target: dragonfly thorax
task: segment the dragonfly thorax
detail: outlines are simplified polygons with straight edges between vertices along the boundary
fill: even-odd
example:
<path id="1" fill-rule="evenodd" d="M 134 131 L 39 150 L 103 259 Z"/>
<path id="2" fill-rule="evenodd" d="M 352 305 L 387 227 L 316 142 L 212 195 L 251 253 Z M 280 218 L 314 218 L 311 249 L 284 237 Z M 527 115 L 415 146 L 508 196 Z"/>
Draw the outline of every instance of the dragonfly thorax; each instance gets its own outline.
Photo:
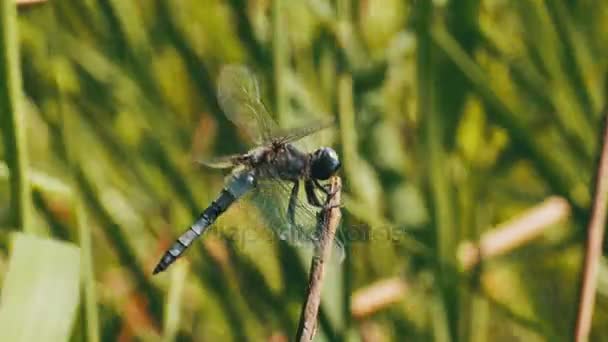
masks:
<path id="1" fill-rule="evenodd" d="M 282 145 L 270 146 L 254 149 L 248 153 L 252 168 L 256 169 L 257 177 L 261 179 L 268 178 L 276 178 L 295 181 L 300 179 L 311 172 L 308 171 L 310 155 L 301 151 L 291 144 L 284 144 Z"/>

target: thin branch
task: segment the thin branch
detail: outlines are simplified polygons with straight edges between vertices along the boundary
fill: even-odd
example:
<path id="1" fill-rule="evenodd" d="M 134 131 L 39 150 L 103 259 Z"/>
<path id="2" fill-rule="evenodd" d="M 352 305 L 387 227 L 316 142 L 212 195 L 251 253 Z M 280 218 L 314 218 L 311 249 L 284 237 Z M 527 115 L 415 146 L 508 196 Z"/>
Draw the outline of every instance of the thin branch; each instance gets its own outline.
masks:
<path id="1" fill-rule="evenodd" d="M 335 234 L 341 218 L 340 202 L 341 196 L 341 179 L 336 176 L 331 179 L 331 192 L 335 194 L 329 198 L 326 202 L 330 209 L 323 210 L 320 215 L 319 226 L 321 233 L 319 244 L 312 259 L 307 292 L 306 300 L 302 308 L 296 339 L 299 341 L 312 341 L 316 331 L 317 314 L 321 300 L 321 295 L 326 261 L 330 260 Z"/>
<path id="2" fill-rule="evenodd" d="M 550 197 L 539 205 L 528 210 L 521 215 L 496 227 L 496 228 L 485 233 L 481 237 L 479 243 L 475 243 L 468 241 L 462 243 L 458 249 L 458 256 L 460 268 L 465 271 L 470 270 L 482 260 L 504 254 L 517 248 L 536 238 L 548 228 L 569 216 L 570 212 L 570 205 L 566 200 L 560 197 Z"/>
<path id="3" fill-rule="evenodd" d="M 606 222 L 606 210 L 608 207 L 608 118 L 608 106 L 604 111 L 605 120 L 603 130 L 603 140 L 596 178 L 591 215 L 588 225 L 588 230 L 585 259 L 584 260 L 582 280 L 577 318 L 575 328 L 575 341 L 587 341 L 590 333 L 596 291 L 599 266 L 599 262 L 602 255 L 602 244 Z"/>

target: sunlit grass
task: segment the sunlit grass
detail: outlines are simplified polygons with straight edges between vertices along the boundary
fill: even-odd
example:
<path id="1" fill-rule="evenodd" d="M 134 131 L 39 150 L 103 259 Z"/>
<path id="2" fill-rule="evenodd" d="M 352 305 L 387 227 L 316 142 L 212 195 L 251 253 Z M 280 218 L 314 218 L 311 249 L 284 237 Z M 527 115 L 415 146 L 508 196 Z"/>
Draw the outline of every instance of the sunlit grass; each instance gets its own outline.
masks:
<path id="1" fill-rule="evenodd" d="M 323 143 L 336 147 L 343 161 L 344 227 L 362 236 L 347 247 L 348 259 L 332 276 L 336 283 L 328 285 L 320 315 L 319 334 L 332 341 L 373 336 L 380 340 L 510 340 L 522 335 L 528 340 L 560 338 L 570 330 L 580 253 L 577 248 L 588 216 L 590 193 L 605 86 L 608 5 L 602 2 L 544 1 L 324 1 L 171 1 L 65 0 L 22 7 L 17 13 L 9 0 L 2 3 L 0 89 L 3 152 L 0 167 L 0 229 L 48 230 L 53 237 L 82 247 L 74 260 L 47 265 L 43 249 L 28 249 L 32 272 L 81 281 L 70 299 L 63 293 L 53 300 L 67 300 L 41 314 L 66 336 L 71 334 L 75 314 L 82 323 L 71 338 L 103 339 L 195 340 L 292 338 L 295 332 L 307 274 L 295 249 L 277 241 L 243 247 L 227 238 L 225 229 L 195 245 L 169 274 L 152 277 L 151 270 L 164 250 L 216 195 L 224 175 L 195 167 L 196 158 L 243 151 L 246 147 L 240 131 L 225 118 L 216 100 L 216 77 L 223 64 L 243 63 L 258 73 L 264 100 L 284 128 L 316 118 L 335 116 L 338 128 L 322 135 Z M 555 232 L 549 232 L 505 255 L 495 255 L 476 270 L 459 271 L 456 246 L 479 240 L 487 230 L 553 196 L 560 195 L 572 206 L 572 217 Z M 350 317 L 350 294 L 383 279 L 401 279 L 408 293 L 367 317 Z M 41 283 L 14 276 L 14 263 L 21 262 L 5 248 L 2 254 L 8 268 L 2 288 L 37 291 Z M 219 224 L 239 229 L 253 222 L 253 206 L 244 205 Z M 605 338 L 605 283 L 600 284 L 593 339 Z M 1 317 L 21 318 L 16 298 L 14 308 L 0 305 Z M 80 278 L 73 264 L 81 259 Z M 21 87 L 29 105 L 21 105 Z M 84 310 L 73 309 L 80 302 Z"/>

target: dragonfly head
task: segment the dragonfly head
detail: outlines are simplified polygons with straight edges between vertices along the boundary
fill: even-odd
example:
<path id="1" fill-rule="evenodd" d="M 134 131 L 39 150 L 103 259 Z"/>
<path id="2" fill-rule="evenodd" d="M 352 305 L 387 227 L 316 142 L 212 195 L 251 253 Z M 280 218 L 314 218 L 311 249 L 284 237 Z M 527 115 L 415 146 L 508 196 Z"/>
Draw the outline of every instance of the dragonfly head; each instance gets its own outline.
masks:
<path id="1" fill-rule="evenodd" d="M 311 163 L 311 176 L 316 179 L 323 180 L 327 180 L 337 172 L 340 168 L 341 164 L 336 151 L 329 147 L 323 147 L 318 149 L 312 154 Z"/>

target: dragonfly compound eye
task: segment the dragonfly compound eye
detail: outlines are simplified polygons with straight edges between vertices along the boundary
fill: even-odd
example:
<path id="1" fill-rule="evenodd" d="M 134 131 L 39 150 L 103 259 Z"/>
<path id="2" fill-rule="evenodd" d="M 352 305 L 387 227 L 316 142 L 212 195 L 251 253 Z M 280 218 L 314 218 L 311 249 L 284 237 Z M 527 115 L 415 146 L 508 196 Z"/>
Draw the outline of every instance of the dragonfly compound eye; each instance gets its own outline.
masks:
<path id="1" fill-rule="evenodd" d="M 327 147 L 323 147 L 314 152 L 312 159 L 311 168 L 311 176 L 316 179 L 323 180 L 329 179 L 333 175 L 338 171 L 341 166 L 341 164 L 337 154 L 332 148 Z"/>

